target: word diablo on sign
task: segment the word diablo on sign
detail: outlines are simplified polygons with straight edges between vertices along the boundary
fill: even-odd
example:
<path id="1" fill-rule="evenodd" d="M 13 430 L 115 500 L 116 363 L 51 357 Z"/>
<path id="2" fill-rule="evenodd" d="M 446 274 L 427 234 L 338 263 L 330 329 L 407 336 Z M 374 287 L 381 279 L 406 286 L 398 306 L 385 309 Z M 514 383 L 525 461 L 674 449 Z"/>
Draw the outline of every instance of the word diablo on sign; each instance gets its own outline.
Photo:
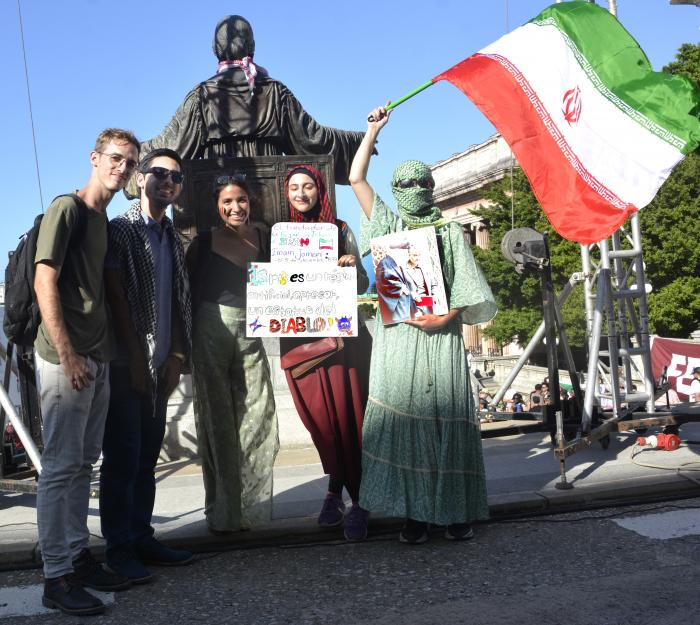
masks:
<path id="1" fill-rule="evenodd" d="M 355 267 L 339 267 L 335 262 L 325 263 L 276 262 L 272 263 L 253 263 L 249 264 L 247 291 L 247 336 L 275 337 L 282 334 L 298 336 L 357 336 L 358 321 L 356 291 L 357 280 Z"/>

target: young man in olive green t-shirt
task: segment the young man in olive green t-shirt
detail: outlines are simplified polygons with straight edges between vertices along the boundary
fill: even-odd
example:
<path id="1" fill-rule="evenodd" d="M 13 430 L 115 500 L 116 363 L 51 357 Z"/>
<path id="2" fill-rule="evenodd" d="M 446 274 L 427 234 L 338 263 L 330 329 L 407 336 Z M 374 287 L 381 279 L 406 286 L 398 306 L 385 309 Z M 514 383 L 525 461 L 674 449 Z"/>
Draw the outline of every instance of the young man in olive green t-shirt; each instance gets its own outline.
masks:
<path id="1" fill-rule="evenodd" d="M 42 222 L 37 243 L 35 289 L 42 319 L 35 345 L 43 422 L 42 471 L 38 482 L 37 519 L 45 580 L 43 605 L 71 614 L 95 614 L 104 611 L 103 602 L 83 589 L 117 590 L 129 587 L 129 581 L 105 570 L 94 561 L 88 548 L 89 535 L 87 520 L 92 465 L 99 459 L 109 398 L 108 363 L 112 356 L 112 339 L 107 317 L 103 281 L 103 268 L 107 247 L 107 227 L 106 208 L 115 193 L 125 186 L 136 165 L 140 143 L 130 131 L 107 129 L 100 134 L 90 157 L 92 171 L 86 186 L 75 193 L 77 197 L 63 196 L 56 199 L 47 210 Z M 71 243 L 71 235 L 78 226 L 82 210 L 86 227 L 78 243 Z"/>

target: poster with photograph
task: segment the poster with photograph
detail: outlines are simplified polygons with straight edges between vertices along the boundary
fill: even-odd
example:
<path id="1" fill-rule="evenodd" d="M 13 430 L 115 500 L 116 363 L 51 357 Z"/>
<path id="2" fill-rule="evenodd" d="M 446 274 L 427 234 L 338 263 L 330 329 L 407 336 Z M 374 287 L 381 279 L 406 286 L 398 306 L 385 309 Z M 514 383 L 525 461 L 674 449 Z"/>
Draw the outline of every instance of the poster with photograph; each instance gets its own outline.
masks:
<path id="1" fill-rule="evenodd" d="M 425 314 L 443 315 L 449 311 L 440 263 L 435 228 L 426 227 L 419 229 L 394 233 L 371 239 L 371 247 L 380 312 L 384 326 L 418 318 Z"/>
<path id="2" fill-rule="evenodd" d="M 338 227 L 333 223 L 278 222 L 271 229 L 271 262 L 286 262 L 290 261 L 309 262 L 338 261 Z"/>
<path id="3" fill-rule="evenodd" d="M 297 337 L 304 338 L 339 337 L 356 337 L 358 330 L 356 287 L 357 279 L 355 267 L 340 267 L 334 262 L 323 262 L 313 263 L 294 261 L 296 262 L 249 263 L 247 289 L 246 336 L 251 337 Z"/>

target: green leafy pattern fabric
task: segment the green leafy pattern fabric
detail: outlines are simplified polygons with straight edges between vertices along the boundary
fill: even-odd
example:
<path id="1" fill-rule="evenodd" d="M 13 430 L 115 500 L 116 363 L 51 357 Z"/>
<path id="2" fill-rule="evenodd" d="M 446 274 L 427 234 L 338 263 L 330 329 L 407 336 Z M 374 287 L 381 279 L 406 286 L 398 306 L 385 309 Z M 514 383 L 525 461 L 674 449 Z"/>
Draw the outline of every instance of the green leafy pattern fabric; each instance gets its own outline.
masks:
<path id="1" fill-rule="evenodd" d="M 363 469 L 360 504 L 373 512 L 439 524 L 450 524 L 488 518 L 488 513 L 480 429 L 475 413 L 460 322 L 479 323 L 489 320 L 497 312 L 493 296 L 464 239 L 459 223 L 447 222 L 435 228 L 443 251 L 442 266 L 450 308 L 459 308 L 463 313 L 440 331 L 428 333 L 405 323 L 386 326 L 377 321 L 372 354 L 369 397 L 363 425 Z M 362 218 L 362 249 L 369 249 L 369 239 L 410 228 L 376 194 L 371 219 Z"/>
<path id="2" fill-rule="evenodd" d="M 262 342 L 259 338 L 246 338 L 246 309 L 225 306 L 204 301 L 199 305 L 195 320 L 193 343 L 193 369 L 194 397 L 198 450 L 201 459 L 205 492 L 205 515 L 210 528 L 220 531 L 235 531 L 271 521 L 273 464 L 279 448 L 277 418 L 268 362 Z"/>

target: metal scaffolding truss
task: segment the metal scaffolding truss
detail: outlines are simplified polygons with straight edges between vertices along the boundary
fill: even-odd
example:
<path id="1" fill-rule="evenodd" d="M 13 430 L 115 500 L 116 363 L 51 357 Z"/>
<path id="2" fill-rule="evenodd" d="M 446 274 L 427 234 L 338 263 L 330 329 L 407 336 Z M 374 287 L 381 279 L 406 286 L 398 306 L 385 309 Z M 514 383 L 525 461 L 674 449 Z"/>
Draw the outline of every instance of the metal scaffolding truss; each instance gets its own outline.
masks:
<path id="1" fill-rule="evenodd" d="M 655 384 L 652 371 L 648 311 L 646 296 L 648 288 L 646 284 L 639 219 L 635 212 L 629 221 L 627 228 L 623 227 L 614 234 L 611 239 L 602 241 L 594 246 L 581 246 L 581 253 L 587 324 L 588 346 L 588 366 L 582 418 L 582 433 L 590 432 L 595 405 L 612 410 L 612 419 L 621 419 L 642 406 L 646 406 L 646 412 L 653 413 L 655 402 Z M 644 387 L 639 390 L 633 380 L 633 371 Z M 598 258 L 594 260 L 593 247 L 597 247 Z M 606 337 L 605 344 L 601 350 L 601 337 Z"/>
<path id="2" fill-rule="evenodd" d="M 593 245 L 581 246 L 582 271 L 573 274 L 557 298 L 547 284 L 546 275 L 550 273 L 548 250 L 540 259 L 530 255 L 537 269 L 543 273 L 543 321 L 490 403 L 498 404 L 541 341 L 547 339 L 547 357 L 554 402 L 545 407 L 542 427 L 550 432 L 561 470 L 560 488 L 572 488 L 566 480 L 565 458 L 598 441 L 606 448 L 612 432 L 659 426 L 675 428 L 684 423 L 697 420 L 698 416 L 681 405 L 672 410 L 656 409 L 656 397 L 666 391 L 666 380 L 655 381 L 652 367 L 647 298 L 650 287 L 646 282 L 639 218 L 636 213 L 610 238 Z M 588 345 L 587 371 L 585 377 L 575 369 L 560 310 L 577 284 L 582 284 L 584 290 Z M 559 351 L 565 360 L 575 391 L 575 398 L 565 401 L 559 398 L 558 387 Z M 536 234 L 532 229 L 522 228 L 511 232 L 511 241 L 504 240 L 505 256 L 517 261 L 515 253 L 506 248 L 526 250 L 528 232 Z"/>

